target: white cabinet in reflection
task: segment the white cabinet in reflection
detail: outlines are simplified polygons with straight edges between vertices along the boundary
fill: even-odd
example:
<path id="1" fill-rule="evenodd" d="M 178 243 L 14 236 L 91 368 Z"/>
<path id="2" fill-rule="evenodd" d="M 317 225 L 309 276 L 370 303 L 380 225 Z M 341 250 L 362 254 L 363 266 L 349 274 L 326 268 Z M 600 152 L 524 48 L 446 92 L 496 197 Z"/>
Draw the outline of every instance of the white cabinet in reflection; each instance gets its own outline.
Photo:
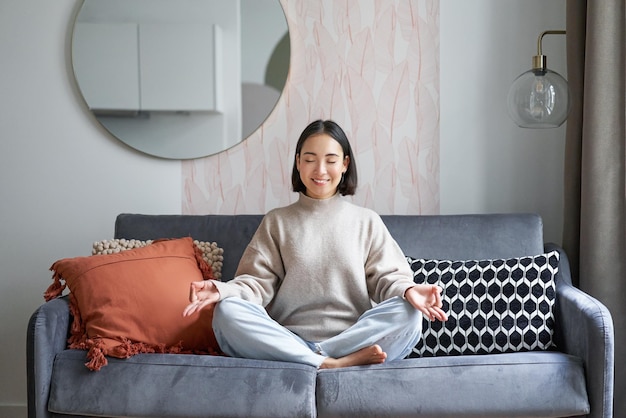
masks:
<path id="1" fill-rule="evenodd" d="M 91 109 L 106 110 L 136 111 L 140 109 L 138 45 L 138 28 L 136 24 L 116 23 L 77 23 L 74 30 L 73 45 L 73 61 L 74 71 L 84 97 Z"/>
<path id="2" fill-rule="evenodd" d="M 216 53 L 219 48 L 219 31 L 216 25 L 186 24 L 167 24 L 156 23 L 139 25 L 140 82 L 142 109 L 150 110 L 220 111 L 219 101 L 216 95 L 216 82 L 218 69 L 216 63 Z"/>
<path id="3" fill-rule="evenodd" d="M 140 111 L 207 112 L 221 112 L 220 87 L 220 31 L 217 25 L 171 23 L 76 23 L 75 32 L 73 50 L 75 73 L 86 101 L 93 110 L 107 113 Z"/>

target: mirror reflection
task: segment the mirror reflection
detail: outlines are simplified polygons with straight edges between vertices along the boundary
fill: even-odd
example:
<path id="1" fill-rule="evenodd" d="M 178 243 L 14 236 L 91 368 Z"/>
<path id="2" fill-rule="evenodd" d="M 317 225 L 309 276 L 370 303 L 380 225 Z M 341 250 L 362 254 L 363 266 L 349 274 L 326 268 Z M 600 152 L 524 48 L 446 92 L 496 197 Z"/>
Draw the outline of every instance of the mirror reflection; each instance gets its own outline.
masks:
<path id="1" fill-rule="evenodd" d="M 86 103 L 101 124 L 116 137 L 137 150 L 162 158 L 183 159 L 203 157 L 228 149 L 256 130 L 273 109 L 284 87 L 289 65 L 289 40 L 285 16 L 278 0 L 84 0 L 74 24 L 72 42 L 72 63 L 77 83 Z"/>

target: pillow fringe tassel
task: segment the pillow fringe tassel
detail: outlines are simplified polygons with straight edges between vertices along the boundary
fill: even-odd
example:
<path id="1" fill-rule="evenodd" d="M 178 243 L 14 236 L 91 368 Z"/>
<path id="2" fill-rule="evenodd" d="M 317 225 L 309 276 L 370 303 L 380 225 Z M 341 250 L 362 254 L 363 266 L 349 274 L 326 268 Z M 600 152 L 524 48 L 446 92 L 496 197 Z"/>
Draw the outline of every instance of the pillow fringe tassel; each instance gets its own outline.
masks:
<path id="1" fill-rule="evenodd" d="M 72 316 L 70 337 L 68 339 L 68 344 L 71 348 L 75 345 L 84 343 L 87 334 L 85 324 L 81 316 L 76 299 L 74 294 L 70 293 L 69 297 L 70 299 L 69 308 Z"/>
<path id="2" fill-rule="evenodd" d="M 47 302 L 60 296 L 66 288 L 66 284 L 61 282 L 61 278 L 60 274 L 56 272 L 55 267 L 57 263 L 54 263 L 49 269 L 54 272 L 52 278 L 53 282 L 47 289 L 44 293 L 44 298 L 46 302 Z"/>
<path id="3" fill-rule="evenodd" d="M 87 340 L 87 345 L 92 344 L 87 354 L 87 359 L 89 360 L 85 365 L 89 370 L 94 371 L 98 371 L 109 363 L 106 357 L 104 352 L 105 350 L 102 346 L 103 344 L 101 340 L 97 338 L 91 340 Z"/>
<path id="4" fill-rule="evenodd" d="M 213 280 L 214 278 L 213 271 L 211 267 L 203 257 L 203 253 L 201 249 L 196 245 L 194 245 L 194 253 L 198 266 L 201 271 L 204 280 Z"/>
<path id="5" fill-rule="evenodd" d="M 138 354 L 149 354 L 153 353 L 168 354 L 191 354 L 191 352 L 183 350 L 182 345 L 182 341 L 173 346 L 167 346 L 163 344 L 149 344 L 138 342 L 134 342 L 126 338 L 123 338 L 120 345 L 109 349 L 106 348 L 101 337 L 95 337 L 83 341 L 70 348 L 87 350 L 87 360 L 90 360 L 84 364 L 90 371 L 98 371 L 108 364 L 107 356 L 124 359 L 129 358 Z"/>

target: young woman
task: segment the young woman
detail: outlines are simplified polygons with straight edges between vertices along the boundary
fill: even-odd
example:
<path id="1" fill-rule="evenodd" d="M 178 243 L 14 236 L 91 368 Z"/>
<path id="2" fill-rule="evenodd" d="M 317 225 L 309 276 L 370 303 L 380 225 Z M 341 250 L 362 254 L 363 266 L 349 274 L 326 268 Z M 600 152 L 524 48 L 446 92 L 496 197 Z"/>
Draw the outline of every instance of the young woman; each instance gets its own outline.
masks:
<path id="1" fill-rule="evenodd" d="M 298 201 L 288 206 L 272 210 L 266 214 L 241 259 L 235 278 L 229 282 L 201 281 L 191 283 L 190 302 L 183 314 L 190 315 L 207 306 L 215 304 L 213 326 L 220 349 L 233 357 L 299 362 L 322 368 L 331 368 L 380 363 L 405 357 L 421 337 L 422 314 L 431 320 L 447 320 L 447 315 L 442 311 L 441 290 L 438 286 L 414 284 L 412 272 L 400 248 L 390 234 L 379 216 L 371 210 L 354 205 L 340 196 L 354 194 L 357 184 L 356 165 L 349 142 L 343 130 L 335 122 L 318 120 L 306 127 L 297 143 L 292 174 L 292 189 L 300 194 Z"/>

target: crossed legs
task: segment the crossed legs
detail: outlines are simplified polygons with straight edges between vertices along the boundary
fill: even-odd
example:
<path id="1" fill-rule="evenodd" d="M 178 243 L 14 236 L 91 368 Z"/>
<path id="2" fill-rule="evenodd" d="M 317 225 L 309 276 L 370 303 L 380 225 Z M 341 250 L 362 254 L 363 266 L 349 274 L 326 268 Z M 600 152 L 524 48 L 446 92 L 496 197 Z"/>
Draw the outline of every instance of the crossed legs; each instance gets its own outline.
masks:
<path id="1" fill-rule="evenodd" d="M 363 314 L 354 325 L 330 339 L 320 342 L 308 342 L 287 329 L 269 317 L 264 308 L 238 298 L 227 298 L 218 303 L 215 308 L 213 326 L 217 340 L 223 352 L 233 357 L 296 362 L 307 364 L 320 368 L 346 367 L 356 365 L 375 364 L 400 359 L 408 355 L 421 336 L 422 314 L 401 297 L 395 297 L 377 305 Z"/>

